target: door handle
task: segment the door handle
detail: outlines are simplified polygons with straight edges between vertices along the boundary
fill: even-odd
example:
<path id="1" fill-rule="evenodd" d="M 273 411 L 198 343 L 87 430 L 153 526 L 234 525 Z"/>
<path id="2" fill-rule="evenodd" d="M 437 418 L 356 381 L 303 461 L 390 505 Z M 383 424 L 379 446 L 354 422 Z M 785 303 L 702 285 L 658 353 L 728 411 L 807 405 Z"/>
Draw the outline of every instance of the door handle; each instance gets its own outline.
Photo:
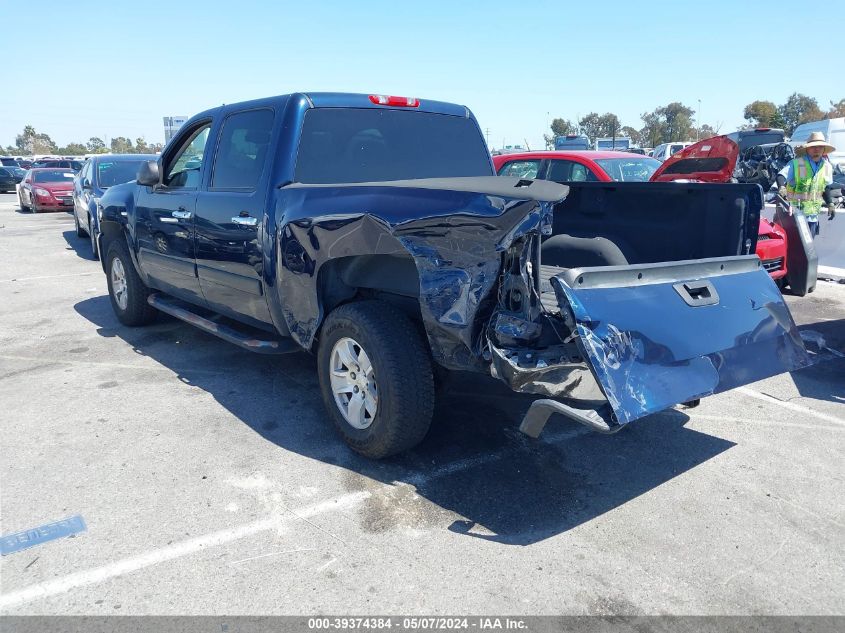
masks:
<path id="1" fill-rule="evenodd" d="M 190 219 L 192 216 L 192 212 L 188 211 L 183 207 L 181 207 L 177 210 L 172 212 L 172 217 L 178 219 Z"/>
<path id="2" fill-rule="evenodd" d="M 254 227 L 258 224 L 258 219 L 254 217 L 248 216 L 236 216 L 231 219 L 232 223 L 238 225 L 250 227 Z"/>

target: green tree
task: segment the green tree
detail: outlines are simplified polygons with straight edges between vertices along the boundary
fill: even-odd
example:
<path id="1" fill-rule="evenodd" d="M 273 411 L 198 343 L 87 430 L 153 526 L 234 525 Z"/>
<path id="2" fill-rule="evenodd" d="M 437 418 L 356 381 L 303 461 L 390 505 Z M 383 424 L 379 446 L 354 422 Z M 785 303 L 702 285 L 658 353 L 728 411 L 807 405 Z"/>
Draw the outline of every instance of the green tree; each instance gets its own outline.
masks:
<path id="1" fill-rule="evenodd" d="M 112 153 L 123 154 L 137 153 L 130 139 L 125 137 L 113 137 L 110 145 Z"/>
<path id="2" fill-rule="evenodd" d="M 19 153 L 28 155 L 39 154 L 54 154 L 57 150 L 56 145 L 48 135 L 44 133 L 38 133 L 32 125 L 26 125 L 22 133 L 16 136 L 16 148 Z"/>
<path id="3" fill-rule="evenodd" d="M 623 126 L 620 131 L 620 135 L 630 138 L 632 142 L 636 145 L 640 145 L 641 139 L 641 135 L 639 131 L 634 128 L 630 126 Z"/>
<path id="4" fill-rule="evenodd" d="M 679 141 L 686 141 L 691 137 L 693 128 L 691 121 L 695 111 L 679 102 L 673 102 L 659 109 L 655 110 L 664 122 L 663 132 L 664 142 Z"/>
<path id="5" fill-rule="evenodd" d="M 564 136 L 577 133 L 577 126 L 568 120 L 557 118 L 551 122 L 551 129 L 554 136 Z"/>
<path id="6" fill-rule="evenodd" d="M 793 93 L 787 100 L 787 102 L 779 107 L 778 111 L 784 123 L 783 127 L 788 137 L 791 136 L 795 128 L 802 123 L 811 121 L 815 121 L 823 119 L 824 115 L 820 109 L 817 100 L 799 93 Z"/>
<path id="7" fill-rule="evenodd" d="M 85 145 L 79 143 L 71 142 L 67 146 L 58 148 L 56 153 L 63 155 L 83 155 L 87 153 L 87 149 Z"/>
<path id="8" fill-rule="evenodd" d="M 784 127 L 784 122 L 778 108 L 773 102 L 757 100 L 747 105 L 744 109 L 744 118 L 749 121 L 752 127 L 769 127 L 780 128 Z"/>
<path id="9" fill-rule="evenodd" d="M 640 137 L 644 146 L 655 147 L 663 142 L 664 130 L 664 122 L 655 110 L 651 112 L 644 113 L 640 116 L 645 126 L 640 131 Z"/>
<path id="10" fill-rule="evenodd" d="M 550 127 L 551 131 L 551 135 L 544 134 L 544 141 L 547 149 L 553 149 L 555 137 L 568 135 L 577 133 L 577 127 L 568 120 L 560 118 L 555 118 L 552 122 Z"/>
<path id="11" fill-rule="evenodd" d="M 579 121 L 579 125 L 582 133 L 589 137 L 591 143 L 595 142 L 596 138 L 620 136 L 621 124 L 619 118 L 614 113 L 607 113 L 600 115 L 592 111 Z"/>
<path id="12" fill-rule="evenodd" d="M 701 140 L 709 138 L 718 135 L 718 130 L 714 128 L 708 124 L 703 124 L 697 131 L 697 138 Z"/>
<path id="13" fill-rule="evenodd" d="M 605 113 L 599 117 L 599 124 L 598 128 L 599 132 L 599 137 L 606 137 L 621 136 L 621 123 L 617 115 L 610 113 Z"/>
<path id="14" fill-rule="evenodd" d="M 825 118 L 829 119 L 834 118 L 845 117 L 845 99 L 841 99 L 838 103 L 831 102 L 831 110 L 826 114 Z"/>
<path id="15" fill-rule="evenodd" d="M 15 141 L 17 152 L 24 154 L 30 155 L 34 153 L 34 144 L 36 132 L 33 126 L 27 124 L 21 134 L 17 135 Z"/>
<path id="16" fill-rule="evenodd" d="M 597 113 L 591 112 L 580 119 L 578 123 L 580 131 L 589 138 L 589 139 L 592 144 L 599 135 L 600 117 Z"/>
<path id="17" fill-rule="evenodd" d="M 135 144 L 135 149 L 136 153 L 149 153 L 149 147 L 143 137 L 137 137 Z"/>
<path id="18" fill-rule="evenodd" d="M 107 149 L 102 139 L 98 137 L 91 137 L 86 144 L 87 149 L 89 153 L 107 153 Z"/>

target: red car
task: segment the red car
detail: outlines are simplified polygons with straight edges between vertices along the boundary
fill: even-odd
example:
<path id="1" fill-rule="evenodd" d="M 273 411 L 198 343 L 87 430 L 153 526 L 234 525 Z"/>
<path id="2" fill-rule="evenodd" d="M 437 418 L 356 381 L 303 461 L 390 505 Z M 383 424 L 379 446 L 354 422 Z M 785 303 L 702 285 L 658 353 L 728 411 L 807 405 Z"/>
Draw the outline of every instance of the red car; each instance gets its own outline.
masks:
<path id="1" fill-rule="evenodd" d="M 548 151 L 526 152 L 493 156 L 493 162 L 498 175 L 535 179 L 542 179 L 560 182 L 609 182 L 613 181 L 646 182 L 662 163 L 652 158 L 627 152 L 615 151 L 605 151 L 574 150 L 570 151 Z"/>
<path id="2" fill-rule="evenodd" d="M 729 182 L 738 156 L 738 145 L 726 137 L 716 137 L 689 146 L 663 162 L 644 156 L 619 151 L 558 151 L 528 152 L 494 156 L 493 161 L 498 175 L 534 179 L 546 179 L 561 182 L 609 182 L 616 181 L 665 182 L 672 181 Z M 761 217 L 759 224 L 756 253 L 772 278 L 781 284 L 787 273 L 786 261 L 787 241 L 786 232 L 780 227 Z"/>
<path id="3" fill-rule="evenodd" d="M 703 140 L 691 145 L 667 159 L 651 177 L 652 182 L 684 181 L 722 183 L 730 182 L 739 156 L 739 145 L 727 136 L 723 135 Z M 759 222 L 758 240 L 755 252 L 772 278 L 782 287 L 786 280 L 787 270 L 787 234 L 782 227 L 762 217 Z"/>
<path id="4" fill-rule="evenodd" d="M 55 211 L 73 209 L 73 182 L 75 174 L 71 169 L 35 168 L 28 171 L 19 185 L 18 192 L 20 206 L 22 210 L 29 210 L 35 213 L 48 210 Z"/>

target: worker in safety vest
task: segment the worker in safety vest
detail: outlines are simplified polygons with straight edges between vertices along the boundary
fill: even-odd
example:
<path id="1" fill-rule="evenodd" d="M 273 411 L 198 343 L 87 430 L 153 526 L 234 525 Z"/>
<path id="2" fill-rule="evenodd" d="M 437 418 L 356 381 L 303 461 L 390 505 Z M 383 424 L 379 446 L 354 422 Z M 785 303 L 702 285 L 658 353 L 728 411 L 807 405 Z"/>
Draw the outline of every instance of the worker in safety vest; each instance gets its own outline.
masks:
<path id="1" fill-rule="evenodd" d="M 833 182 L 833 168 L 826 155 L 835 151 L 835 147 L 826 142 L 824 134 L 820 132 L 812 132 L 806 143 L 796 149 L 796 156 L 780 173 L 785 177 L 785 186 L 781 187 L 780 194 L 795 208 L 801 209 L 807 220 L 811 233 L 815 238 L 819 233 L 819 214 L 825 205 L 823 198 L 825 187 Z"/>

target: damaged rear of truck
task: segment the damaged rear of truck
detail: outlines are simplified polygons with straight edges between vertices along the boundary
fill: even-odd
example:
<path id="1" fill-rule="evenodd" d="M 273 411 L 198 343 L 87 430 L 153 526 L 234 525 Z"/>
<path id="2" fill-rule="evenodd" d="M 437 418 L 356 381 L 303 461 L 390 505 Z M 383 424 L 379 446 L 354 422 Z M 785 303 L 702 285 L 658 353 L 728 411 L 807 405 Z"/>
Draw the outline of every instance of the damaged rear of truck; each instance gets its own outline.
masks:
<path id="1" fill-rule="evenodd" d="M 284 206 L 288 213 L 315 207 L 322 209 L 331 226 L 311 217 L 287 225 L 281 252 L 297 252 L 308 270 L 321 270 L 317 294 L 304 279 L 281 280 L 280 294 L 303 299 L 290 303 L 285 322 L 302 346 L 310 347 L 327 310 L 362 297 L 394 304 L 422 325 L 433 362 L 448 369 L 489 373 L 517 392 L 545 396 L 533 403 L 520 429 L 536 438 L 553 412 L 607 434 L 640 417 L 809 364 L 798 331 L 780 293 L 753 252 L 762 200 L 758 186 L 667 186 L 639 183 L 569 187 L 544 181 L 483 177 L 415 180 L 347 185 L 341 190 L 329 185 L 290 185 Z M 320 262 L 324 249 L 343 256 Z M 311 296 L 324 299 L 306 308 Z"/>
<path id="2" fill-rule="evenodd" d="M 181 190 L 178 214 L 159 202 L 176 189 L 161 175 L 177 173 L 180 153 L 192 143 L 192 119 L 159 161 L 144 168 L 137 183 L 111 188 L 102 201 L 104 267 L 115 312 L 122 322 L 136 326 L 150 319 L 140 304 L 163 310 L 254 351 L 280 352 L 304 349 L 315 353 L 324 403 L 337 430 L 354 450 L 377 459 L 409 449 L 424 438 L 433 416 L 435 367 L 487 373 L 519 393 L 538 394 L 520 428 L 536 438 L 553 412 L 610 434 L 640 417 L 808 364 L 806 352 L 784 300 L 754 254 L 763 193 L 754 185 L 692 185 L 637 183 L 581 183 L 569 186 L 546 181 L 496 177 L 477 122 L 464 106 L 376 95 L 296 94 L 221 108 L 193 118 L 210 129 L 192 200 Z M 213 188 L 219 121 L 258 108 L 277 113 L 269 130 L 246 132 L 251 173 L 261 174 L 253 191 L 262 213 L 209 222 L 206 211 L 238 193 Z M 269 341 L 241 334 L 201 309 L 263 330 Z M 176 276 L 165 229 L 176 226 L 183 246 Z M 224 236 L 226 253 L 220 266 L 209 255 L 216 235 Z"/>

